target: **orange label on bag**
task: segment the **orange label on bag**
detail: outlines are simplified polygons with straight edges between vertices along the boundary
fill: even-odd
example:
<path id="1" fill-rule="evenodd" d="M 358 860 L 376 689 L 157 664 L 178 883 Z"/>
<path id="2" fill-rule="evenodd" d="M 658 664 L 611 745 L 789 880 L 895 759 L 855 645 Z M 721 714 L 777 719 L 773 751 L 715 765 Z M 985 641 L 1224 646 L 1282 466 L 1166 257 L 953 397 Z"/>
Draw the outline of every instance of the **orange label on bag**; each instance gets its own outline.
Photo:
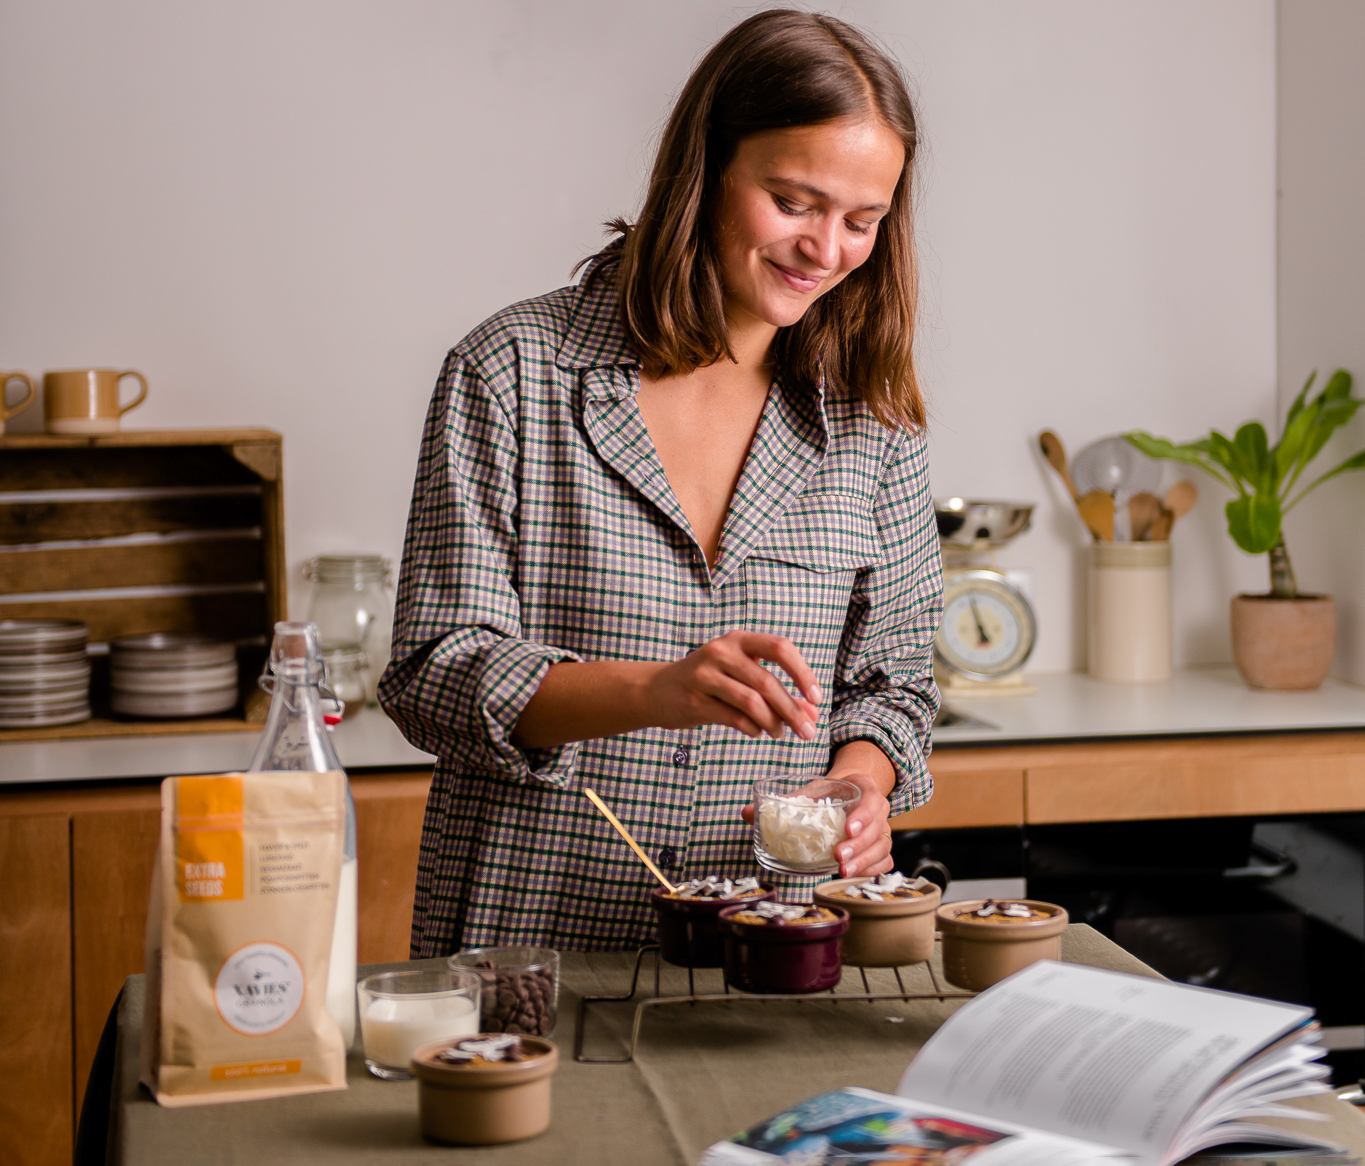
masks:
<path id="1" fill-rule="evenodd" d="M 180 778 L 177 794 L 176 879 L 181 903 L 242 900 L 244 881 L 244 854 L 242 824 L 242 782 L 240 777 Z"/>
<path id="2" fill-rule="evenodd" d="M 250 1063 L 212 1066 L 210 1072 L 211 1079 L 217 1081 L 289 1075 L 299 1073 L 301 1069 L 301 1060 L 281 1060 Z"/>

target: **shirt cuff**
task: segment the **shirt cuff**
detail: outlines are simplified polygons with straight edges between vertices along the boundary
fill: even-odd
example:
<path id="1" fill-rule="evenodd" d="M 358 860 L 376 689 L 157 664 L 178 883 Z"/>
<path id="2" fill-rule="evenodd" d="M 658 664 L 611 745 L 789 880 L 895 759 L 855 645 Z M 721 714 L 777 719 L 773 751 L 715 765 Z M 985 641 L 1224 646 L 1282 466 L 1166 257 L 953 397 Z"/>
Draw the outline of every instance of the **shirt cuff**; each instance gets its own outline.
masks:
<path id="1" fill-rule="evenodd" d="M 866 740 L 878 746 L 891 762 L 896 776 L 896 783 L 888 797 L 891 817 L 921 806 L 930 800 L 933 790 L 933 781 L 928 769 L 924 750 L 908 718 L 887 714 L 865 703 L 855 703 L 840 710 L 831 726 L 831 751 L 856 740 Z"/>
<path id="2" fill-rule="evenodd" d="M 488 651 L 474 680 L 478 694 L 476 717 L 482 724 L 484 740 L 501 779 L 516 783 L 534 782 L 564 788 L 573 781 L 579 741 L 551 747 L 523 750 L 512 742 L 511 735 L 522 713 L 553 663 L 581 660 L 574 652 L 508 637 Z"/>

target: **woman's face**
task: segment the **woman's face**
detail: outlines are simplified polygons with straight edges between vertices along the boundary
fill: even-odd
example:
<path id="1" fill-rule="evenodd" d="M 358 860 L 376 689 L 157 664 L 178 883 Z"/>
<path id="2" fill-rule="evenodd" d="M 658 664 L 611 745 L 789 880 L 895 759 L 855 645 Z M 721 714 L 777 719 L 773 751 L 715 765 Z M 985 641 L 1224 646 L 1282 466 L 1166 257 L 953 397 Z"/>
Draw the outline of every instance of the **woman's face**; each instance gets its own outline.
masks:
<path id="1" fill-rule="evenodd" d="M 715 219 L 728 315 L 733 326 L 759 322 L 777 328 L 797 323 L 813 302 L 836 285 L 870 256 L 880 220 L 888 211 L 904 165 L 905 151 L 899 136 L 880 120 L 848 120 L 768 131 L 743 139 L 724 174 Z"/>

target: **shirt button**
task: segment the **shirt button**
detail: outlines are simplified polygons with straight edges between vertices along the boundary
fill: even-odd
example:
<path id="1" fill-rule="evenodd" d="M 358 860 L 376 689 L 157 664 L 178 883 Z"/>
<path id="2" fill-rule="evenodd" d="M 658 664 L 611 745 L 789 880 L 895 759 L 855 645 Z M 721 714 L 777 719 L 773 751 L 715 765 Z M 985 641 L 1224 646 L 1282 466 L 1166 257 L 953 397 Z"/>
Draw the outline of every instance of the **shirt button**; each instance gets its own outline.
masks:
<path id="1" fill-rule="evenodd" d="M 678 865 L 676 851 L 670 846 L 664 846 L 659 852 L 658 859 L 660 866 L 667 868 L 676 868 Z"/>
<path id="2" fill-rule="evenodd" d="M 672 761 L 675 767 L 683 767 L 687 765 L 690 758 L 690 754 L 688 749 L 684 747 L 678 747 L 672 755 Z"/>

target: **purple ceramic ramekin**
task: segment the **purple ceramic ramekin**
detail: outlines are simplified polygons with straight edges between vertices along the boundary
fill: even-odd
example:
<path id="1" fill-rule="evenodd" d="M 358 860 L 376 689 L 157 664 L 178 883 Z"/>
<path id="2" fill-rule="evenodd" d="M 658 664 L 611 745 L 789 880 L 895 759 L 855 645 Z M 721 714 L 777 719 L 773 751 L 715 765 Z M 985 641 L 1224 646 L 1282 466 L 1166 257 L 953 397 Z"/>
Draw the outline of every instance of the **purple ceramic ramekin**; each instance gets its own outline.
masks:
<path id="1" fill-rule="evenodd" d="M 775 892 L 770 884 L 762 881 L 763 894 L 741 900 L 729 899 L 710 900 L 669 898 L 662 887 L 651 891 L 651 904 L 657 915 L 661 954 L 665 960 L 678 966 L 696 968 L 718 968 L 724 964 L 723 942 L 717 927 L 717 917 L 724 908 L 774 899 Z"/>
<path id="2" fill-rule="evenodd" d="M 736 920 L 731 917 L 744 910 L 746 903 L 725 908 L 718 917 L 718 928 L 724 939 L 725 980 L 731 987 L 753 993 L 802 994 L 828 990 L 839 983 L 842 973 L 842 937 L 849 927 L 849 913 L 841 908 L 829 907 L 839 917 L 832 921 L 805 925 L 757 924 Z"/>

